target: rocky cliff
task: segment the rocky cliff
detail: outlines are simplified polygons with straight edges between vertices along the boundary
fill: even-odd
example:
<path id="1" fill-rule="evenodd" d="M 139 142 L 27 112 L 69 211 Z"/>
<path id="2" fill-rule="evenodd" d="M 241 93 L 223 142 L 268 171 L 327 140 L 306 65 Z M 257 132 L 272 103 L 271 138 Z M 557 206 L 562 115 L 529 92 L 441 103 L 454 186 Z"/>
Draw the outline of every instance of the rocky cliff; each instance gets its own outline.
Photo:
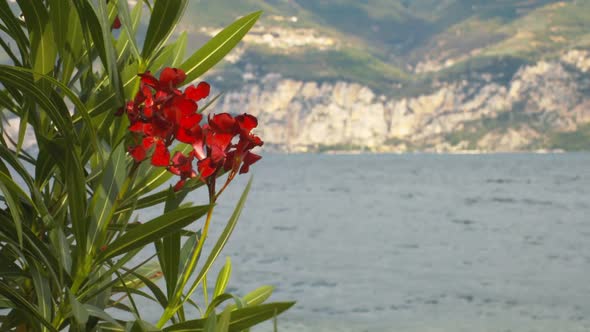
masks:
<path id="1" fill-rule="evenodd" d="M 227 92 L 216 107 L 216 112 L 250 112 L 259 118 L 260 124 L 258 132 L 265 140 L 267 149 L 294 152 L 337 150 L 362 150 L 384 152 L 425 151 L 448 152 L 468 151 L 517 151 L 559 148 L 553 140 L 562 133 L 575 133 L 590 122 L 590 51 L 569 51 L 558 58 L 522 66 L 514 72 L 481 72 L 453 81 L 433 82 L 429 93 L 408 97 L 394 97 L 376 93 L 367 87 L 353 82 L 321 82 L 292 80 L 277 74 L 268 74 L 256 80 L 256 84 L 245 84 L 241 90 Z"/>

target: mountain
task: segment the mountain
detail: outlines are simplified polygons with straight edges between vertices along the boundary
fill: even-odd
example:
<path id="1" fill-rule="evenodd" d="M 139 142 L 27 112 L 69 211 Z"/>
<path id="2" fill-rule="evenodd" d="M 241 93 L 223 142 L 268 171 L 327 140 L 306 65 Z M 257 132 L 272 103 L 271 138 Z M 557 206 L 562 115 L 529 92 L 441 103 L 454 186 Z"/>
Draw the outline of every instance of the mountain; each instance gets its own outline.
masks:
<path id="1" fill-rule="evenodd" d="M 190 3 L 180 29 L 191 35 L 189 48 L 195 49 L 226 25 L 241 15 L 261 9 L 266 13 L 236 51 L 206 78 L 224 94 L 215 111 L 250 112 L 259 116 L 261 134 L 267 142 L 266 148 L 284 151 L 366 150 L 391 152 L 410 151 L 521 151 L 554 149 L 590 150 L 590 0 L 346 0 L 203 0 Z"/>

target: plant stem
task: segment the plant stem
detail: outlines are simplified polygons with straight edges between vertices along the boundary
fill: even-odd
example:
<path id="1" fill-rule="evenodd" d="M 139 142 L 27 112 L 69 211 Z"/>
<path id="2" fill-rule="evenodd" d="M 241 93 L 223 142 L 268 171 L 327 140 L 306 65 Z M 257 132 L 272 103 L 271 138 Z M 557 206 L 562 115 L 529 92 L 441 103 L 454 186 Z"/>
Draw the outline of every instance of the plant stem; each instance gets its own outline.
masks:
<path id="1" fill-rule="evenodd" d="M 196 248 L 193 252 L 188 265 L 183 274 L 181 282 L 177 286 L 177 291 L 173 299 L 170 300 L 168 305 L 161 317 L 156 326 L 160 328 L 178 311 L 180 307 L 178 304 L 184 288 L 196 266 L 197 261 L 208 233 L 209 226 L 214 208 L 214 196 L 210 196 L 210 202 L 211 204 L 209 208 L 204 226 Z"/>

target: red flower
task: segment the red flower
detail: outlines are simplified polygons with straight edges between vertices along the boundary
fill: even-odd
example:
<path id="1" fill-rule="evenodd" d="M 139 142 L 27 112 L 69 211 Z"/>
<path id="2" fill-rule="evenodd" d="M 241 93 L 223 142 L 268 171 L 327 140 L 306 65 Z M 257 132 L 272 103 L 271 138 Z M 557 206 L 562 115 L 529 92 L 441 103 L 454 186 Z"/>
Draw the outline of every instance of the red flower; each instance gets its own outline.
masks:
<path id="1" fill-rule="evenodd" d="M 162 70 L 160 77 L 160 82 L 161 86 L 165 87 L 176 88 L 180 84 L 186 79 L 186 74 L 180 69 L 167 67 Z"/>
<path id="2" fill-rule="evenodd" d="M 187 179 L 196 177 L 197 173 L 193 168 L 193 161 L 197 159 L 197 169 L 201 179 L 214 189 L 215 176 L 222 168 L 230 172 L 222 191 L 236 174 L 247 173 L 251 165 L 262 158 L 250 151 L 254 148 L 263 145 L 262 140 L 251 132 L 258 124 L 256 117 L 246 114 L 235 116 L 225 112 L 207 117 L 207 124 L 200 126 L 204 116 L 199 114 L 197 102 L 207 97 L 210 92 L 210 85 L 204 82 L 188 86 L 184 92 L 176 88 L 186 80 L 186 74 L 180 69 L 164 67 L 158 79 L 149 72 L 141 73 L 140 88 L 134 99 L 118 110 L 117 114 L 126 113 L 130 122 L 129 131 L 135 135 L 136 144 L 129 147 L 129 153 L 136 162 L 143 162 L 151 151 L 151 165 L 165 167 L 172 173 L 180 177 L 173 189 L 180 190 L 184 185 Z M 177 151 L 170 160 L 169 147 L 175 140 L 192 145 L 193 149 L 187 156 Z"/>
<path id="3" fill-rule="evenodd" d="M 191 99 L 195 101 L 198 101 L 205 98 L 209 95 L 210 91 L 210 87 L 208 83 L 204 82 L 200 82 L 196 87 L 193 85 L 189 86 L 185 91 L 186 96 Z"/>
<path id="4" fill-rule="evenodd" d="M 196 177 L 196 173 L 192 167 L 192 162 L 194 158 L 194 154 L 190 152 L 188 157 L 183 155 L 181 152 L 176 152 L 172 159 L 172 165 L 168 167 L 169 171 L 174 174 L 180 176 L 180 180 L 176 184 L 173 190 L 177 191 L 181 189 L 184 185 L 187 178 L 192 178 Z"/>

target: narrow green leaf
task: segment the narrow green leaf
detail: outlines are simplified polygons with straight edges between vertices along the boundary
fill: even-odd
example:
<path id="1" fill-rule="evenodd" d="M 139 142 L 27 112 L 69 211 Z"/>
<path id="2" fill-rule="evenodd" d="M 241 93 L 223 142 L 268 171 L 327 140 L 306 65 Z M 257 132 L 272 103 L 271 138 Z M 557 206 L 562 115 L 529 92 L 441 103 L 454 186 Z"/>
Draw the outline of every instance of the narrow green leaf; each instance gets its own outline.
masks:
<path id="1" fill-rule="evenodd" d="M 156 332 L 163 331 L 149 323 L 138 319 L 128 331 L 131 332 Z"/>
<path id="2" fill-rule="evenodd" d="M 33 282 L 35 289 L 35 293 L 37 297 L 37 305 L 39 309 L 40 314 L 48 321 L 52 321 L 52 315 L 53 311 L 52 304 L 51 289 L 48 279 L 40 272 L 44 269 L 38 263 L 34 262 L 35 263 L 30 264 L 30 270 Z M 48 331 L 47 327 L 43 326 L 41 331 Z"/>
<path id="3" fill-rule="evenodd" d="M 243 192 L 237 204 L 222 233 L 215 244 L 208 257 L 207 260 L 201 269 L 196 279 L 190 289 L 187 297 L 194 293 L 199 284 L 206 275 L 210 268 L 221 252 L 227 242 L 237 223 L 252 184 L 252 179 L 251 177 Z"/>
<path id="4" fill-rule="evenodd" d="M 123 56 L 126 54 L 130 44 L 134 42 L 135 44 L 136 42 L 134 39 L 137 34 L 138 29 L 142 13 L 143 7 L 142 2 L 138 1 L 130 14 L 131 18 L 131 32 L 120 35 L 120 36 L 116 43 L 117 49 L 117 59 L 120 63 L 123 59 Z M 137 53 L 137 59 L 141 59 L 141 55 Z"/>
<path id="5" fill-rule="evenodd" d="M 216 332 L 216 330 L 217 316 L 214 314 L 206 318 L 204 329 L 204 332 Z"/>
<path id="6" fill-rule="evenodd" d="M 125 101 L 124 90 L 117 66 L 117 59 L 116 50 L 113 43 L 111 28 L 112 24 L 106 2 L 98 1 L 98 12 L 97 14 L 100 22 L 102 42 L 104 44 L 105 58 L 103 61 L 104 66 L 107 71 L 111 86 L 115 92 L 118 100 L 121 104 Z M 94 38 L 99 38 L 98 36 Z"/>
<path id="7" fill-rule="evenodd" d="M 30 43 L 25 33 L 21 27 L 20 20 L 16 18 L 9 6 L 8 1 L 0 1 L 0 19 L 5 25 L 11 38 L 14 39 L 21 54 L 21 58 L 24 60 L 29 60 L 29 51 Z"/>
<path id="8" fill-rule="evenodd" d="M 231 311 L 230 323 L 228 331 L 237 332 L 249 328 L 262 322 L 271 319 L 275 316 L 280 314 L 294 305 L 294 302 L 275 302 L 252 307 L 248 307 Z M 204 331 L 206 319 L 198 319 L 175 324 L 164 329 L 165 332 L 195 332 Z"/>
<path id="9" fill-rule="evenodd" d="M 51 248 L 56 251 L 55 256 L 59 259 L 60 263 L 63 267 L 66 272 L 71 273 L 72 262 L 70 250 L 70 245 L 61 227 L 54 227 L 49 233 L 51 244 Z"/>
<path id="10" fill-rule="evenodd" d="M 18 186 L 12 180 L 9 174 L 5 174 L 4 172 L 0 172 L 0 190 L 4 195 L 5 202 L 8 207 L 14 223 L 17 234 L 19 244 L 22 249 L 23 243 L 23 214 L 21 206 L 19 203 L 18 196 L 26 196 Z"/>
<path id="11" fill-rule="evenodd" d="M 145 276 L 135 272 L 131 271 L 131 274 L 141 280 L 142 284 L 146 285 L 150 290 L 160 305 L 164 308 L 168 305 L 168 302 L 166 296 L 162 291 L 159 286 L 153 282 L 160 278 L 161 274 L 157 278 Z M 124 267 L 123 269 L 127 271 Z"/>
<path id="12" fill-rule="evenodd" d="M 181 244 L 181 235 L 179 231 L 165 236 L 162 240 L 161 245 L 157 246 L 157 254 L 164 273 L 168 298 L 172 297 L 176 288 L 176 284 L 179 276 L 179 268 Z M 178 208 L 185 195 L 181 196 L 176 196 L 173 188 L 168 188 L 168 198 L 165 205 L 164 213 L 167 213 Z"/>
<path id="13" fill-rule="evenodd" d="M 157 204 L 162 203 L 166 201 L 169 194 L 169 190 L 167 189 L 156 193 L 140 198 L 135 206 L 136 209 L 141 209 L 150 207 Z M 176 196 L 185 195 L 190 192 L 204 185 L 204 184 L 199 178 L 197 181 L 193 181 L 192 182 L 193 178 L 185 183 L 185 187 L 180 191 L 173 194 Z M 119 213 L 123 212 L 131 207 L 131 202 L 126 201 L 122 206 L 120 211 L 116 211 Z M 148 191 L 150 187 L 145 186 L 143 190 Z M 135 199 L 137 196 L 136 194 L 135 196 L 130 196 Z M 137 192 L 141 191 L 141 189 L 138 189 Z"/>
<path id="14" fill-rule="evenodd" d="M 220 271 L 218 275 L 213 296 L 214 298 L 224 293 L 229 282 L 229 281 L 231 274 L 231 259 L 228 257 L 226 257 L 226 262 L 224 266 Z"/>
<path id="15" fill-rule="evenodd" d="M 37 74 L 40 78 L 59 88 L 76 107 L 76 113 L 73 118 L 79 117 L 84 120 L 86 127 L 90 134 L 90 140 L 92 145 L 96 151 L 100 151 L 97 135 L 92 124 L 89 111 L 79 98 L 76 93 L 60 82 L 48 75 Z M 41 98 L 37 102 L 42 106 L 51 107 L 51 101 L 58 110 L 50 109 L 53 121 L 57 123 L 62 123 L 66 124 L 61 128 L 64 136 L 76 138 L 77 142 L 77 136 L 71 124 L 72 120 L 67 107 L 61 98 L 56 98 L 56 92 L 52 91 L 53 99 L 46 99 L 39 96 L 29 96 Z M 16 83 L 19 88 L 23 86 L 30 77 L 33 72 L 31 69 L 0 65 L 0 71 L 5 70 L 8 77 L 6 81 Z M 43 93 L 40 90 L 33 89 L 27 93 Z M 74 135 L 68 132 L 63 132 L 65 130 L 72 130 Z"/>
<path id="16" fill-rule="evenodd" d="M 123 188 L 125 180 L 127 176 L 127 157 L 123 143 L 118 145 L 111 153 L 101 177 L 101 182 L 95 192 L 89 208 L 92 216 L 92 222 L 88 234 L 88 250 L 95 250 L 104 244 L 104 240 L 106 236 L 106 229 L 112 217 L 117 204 L 116 203 L 120 192 Z"/>
<path id="17" fill-rule="evenodd" d="M 181 64 L 183 60 L 187 42 L 187 36 L 186 32 L 183 32 L 176 41 L 168 45 L 164 46 L 155 58 L 149 65 L 148 70 L 154 71 L 158 71 L 165 67 L 177 67 Z"/>
<path id="18" fill-rule="evenodd" d="M 33 69 L 36 73 L 47 74 L 54 69 L 57 52 L 54 41 L 53 26 L 49 20 L 49 14 L 43 3 L 39 1 L 18 0 L 18 3 L 24 17 L 28 29 L 32 47 L 31 51 L 33 60 Z M 40 79 L 36 75 L 35 80 Z"/>
<path id="19" fill-rule="evenodd" d="M 132 53 L 137 60 L 141 60 L 141 56 L 135 38 L 135 34 L 134 21 L 129 11 L 129 6 L 127 1 L 117 1 L 118 16 L 122 24 L 123 31 L 126 35 L 126 40 L 130 46 Z"/>
<path id="20" fill-rule="evenodd" d="M 64 175 L 66 187 L 68 195 L 67 199 L 71 218 L 72 227 L 76 236 L 76 240 L 80 250 L 84 251 L 87 243 L 86 239 L 88 227 L 87 225 L 88 221 L 86 217 L 87 204 L 86 185 L 84 169 L 80 156 L 80 151 L 75 147 L 69 146 L 64 146 L 64 153 L 60 156 L 65 159 Z M 64 145 L 68 144 L 66 141 Z"/>
<path id="21" fill-rule="evenodd" d="M 181 16 L 187 4 L 187 0 L 155 0 L 154 6 L 146 34 L 146 38 L 144 44 L 142 52 L 142 57 L 147 59 L 151 57 L 153 52 L 158 50 L 159 46 L 168 39 Z"/>
<path id="22" fill-rule="evenodd" d="M 78 301 L 75 295 L 68 290 L 68 296 L 72 314 L 79 328 L 83 328 L 87 322 L 89 317 L 89 314 L 85 307 Z"/>
<path id="23" fill-rule="evenodd" d="M 125 332 L 125 328 L 119 324 L 107 323 L 103 323 L 98 325 L 99 327 L 98 331 L 105 332 Z"/>
<path id="24" fill-rule="evenodd" d="M 98 13 L 93 7 L 92 2 L 83 0 L 74 0 L 75 7 L 78 12 L 78 16 L 83 18 L 82 23 L 94 42 L 94 46 L 97 50 L 102 63 L 107 72 L 113 91 L 114 97 L 118 104 L 124 103 L 123 92 L 123 86 L 119 77 L 119 72 L 117 67 L 115 50 L 112 44 L 111 26 L 108 15 L 106 2 L 97 1 Z"/>
<path id="25" fill-rule="evenodd" d="M 42 216 L 46 226 L 53 226 L 53 218 L 45 205 L 43 197 L 36 186 L 28 171 L 5 145 L 0 144 L 0 159 L 6 161 L 22 178 L 27 185 L 29 191 L 32 195 L 34 206 L 36 206 L 40 216 Z M 0 168 L 5 174 L 9 174 L 8 170 L 4 164 L 0 162 Z"/>
<path id="26" fill-rule="evenodd" d="M 26 133 L 29 115 L 29 111 L 28 108 L 25 108 L 20 116 L 18 138 L 16 150 L 17 154 L 21 153 L 22 145 L 23 145 Z"/>
<path id="27" fill-rule="evenodd" d="M 209 205 L 195 207 L 183 208 L 168 213 L 158 217 L 146 223 L 136 227 L 130 230 L 111 243 L 106 250 L 99 255 L 98 261 L 103 261 L 110 258 L 127 252 L 134 249 L 142 247 L 154 241 L 163 237 L 171 232 L 178 231 L 207 213 Z"/>
<path id="28" fill-rule="evenodd" d="M 226 293 L 224 293 L 214 298 L 212 302 L 208 306 L 204 316 L 208 316 L 215 311 L 216 308 L 224 302 L 228 300 L 233 299 L 235 303 L 234 305 L 229 306 L 225 307 L 234 310 L 236 307 L 239 309 L 245 307 L 244 302 L 238 297 L 234 295 Z"/>
<path id="29" fill-rule="evenodd" d="M 95 317 L 112 324 L 117 327 L 122 327 L 116 320 L 103 310 L 95 306 L 87 304 L 83 304 L 84 309 L 88 312 L 89 316 Z"/>
<path id="30" fill-rule="evenodd" d="M 230 326 L 231 316 L 231 311 L 226 309 L 227 310 L 223 310 L 221 315 L 220 315 L 216 332 L 228 332 Z"/>
<path id="31" fill-rule="evenodd" d="M 59 52 L 60 58 L 62 60 L 61 81 L 64 84 L 68 84 L 76 66 L 83 58 L 84 44 L 84 37 L 82 25 L 76 9 L 72 4 L 71 1 L 57 0 L 52 0 L 53 2 L 58 4 L 55 15 L 63 16 L 66 21 L 61 23 L 59 29 L 63 29 L 65 25 L 65 34 L 60 38 L 63 38 L 62 45 Z M 65 10 L 67 10 L 68 14 L 63 14 Z M 54 17 L 51 22 L 57 19 Z M 62 35 L 56 32 L 56 39 L 58 34 Z"/>
<path id="32" fill-rule="evenodd" d="M 75 130 L 74 130 L 68 109 L 63 100 L 49 97 L 47 93 L 34 84 L 32 75 L 26 72 L 26 69 L 3 65 L 0 65 L 0 82 L 6 86 L 11 86 L 21 91 L 33 102 L 39 105 L 51 119 L 62 134 L 69 139 L 72 144 L 78 144 L 79 140 Z"/>
<path id="33" fill-rule="evenodd" d="M 215 36 L 200 49 L 187 59 L 180 67 L 184 70 L 187 75 L 186 82 L 190 82 L 199 77 L 206 72 L 217 63 L 236 46 L 261 16 L 262 12 L 258 11 L 245 16 L 239 19 L 227 27 Z"/>
<path id="34" fill-rule="evenodd" d="M 26 313 L 32 316 L 39 322 L 43 325 L 50 331 L 57 332 L 57 330 L 52 326 L 50 322 L 45 319 L 42 314 L 38 311 L 36 307 L 32 305 L 29 301 L 20 294 L 12 287 L 8 285 L 2 280 L 0 280 L 0 294 L 14 304 L 18 306 L 19 310 L 21 310 Z"/>
<path id="35" fill-rule="evenodd" d="M 255 306 L 261 304 L 269 298 L 274 290 L 274 286 L 262 286 L 243 297 L 243 301 L 245 302 L 246 306 Z"/>

